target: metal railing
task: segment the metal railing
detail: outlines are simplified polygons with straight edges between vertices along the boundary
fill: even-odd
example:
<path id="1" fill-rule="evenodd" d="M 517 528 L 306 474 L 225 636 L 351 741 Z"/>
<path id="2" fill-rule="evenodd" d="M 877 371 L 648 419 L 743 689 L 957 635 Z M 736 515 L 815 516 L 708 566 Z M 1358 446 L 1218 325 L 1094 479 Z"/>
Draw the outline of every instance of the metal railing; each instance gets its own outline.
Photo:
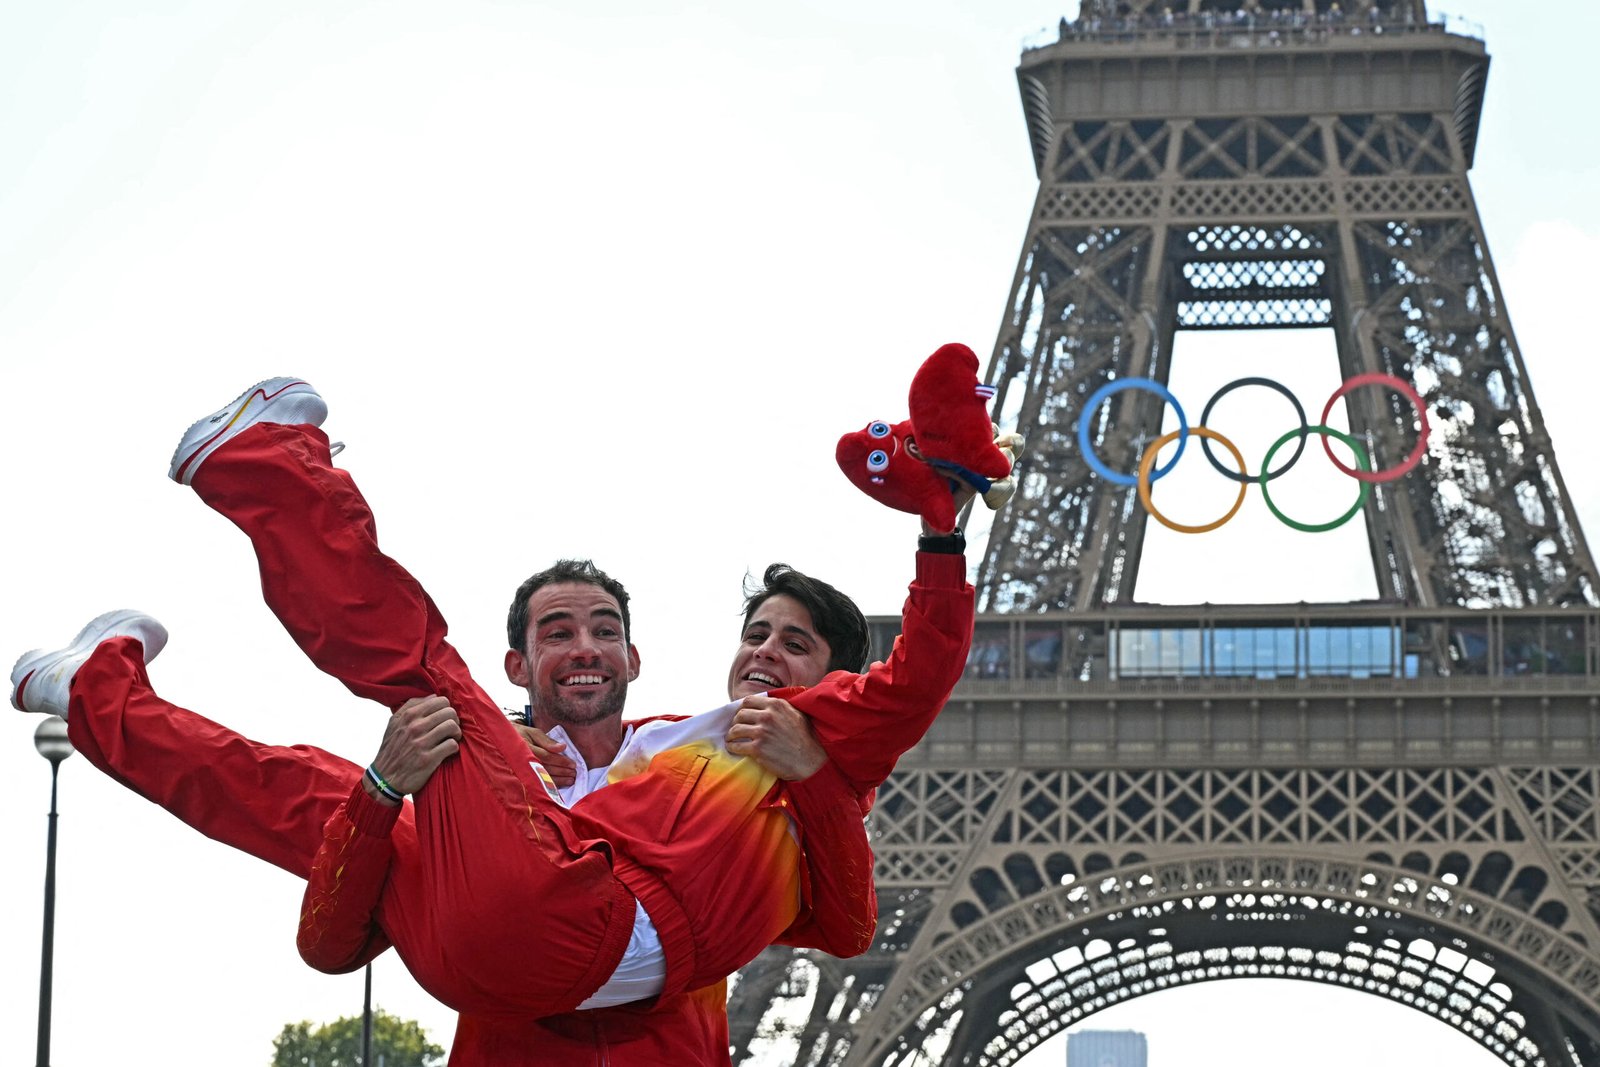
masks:
<path id="1" fill-rule="evenodd" d="M 1115 18 L 1087 17 L 1037 31 L 1024 39 L 1021 51 L 1026 53 L 1058 44 L 1097 44 L 1168 42 L 1175 47 L 1191 49 L 1320 45 L 1334 39 L 1426 34 L 1450 34 L 1483 39 L 1483 27 L 1454 16 L 1444 16 L 1425 22 L 1402 19 L 1333 18 L 1325 14 L 1313 16 L 1298 12 L 1236 14 L 1211 12 L 1198 14 L 1148 15 Z"/>
<path id="2" fill-rule="evenodd" d="M 1600 691 L 1600 611 L 1590 607 L 1474 610 L 1456 608 L 1422 609 L 1373 602 L 1347 605 L 1137 606 L 1111 611 L 978 616 L 965 673 L 967 683 L 996 683 L 1013 692 L 1024 686 L 1046 692 L 1063 684 L 1185 691 L 1242 691 L 1269 682 L 1284 687 L 1392 690 L 1398 686 L 1425 691 L 1463 691 L 1507 685 L 1563 692 Z M 898 630 L 898 618 L 872 618 L 874 656 L 885 657 Z"/>

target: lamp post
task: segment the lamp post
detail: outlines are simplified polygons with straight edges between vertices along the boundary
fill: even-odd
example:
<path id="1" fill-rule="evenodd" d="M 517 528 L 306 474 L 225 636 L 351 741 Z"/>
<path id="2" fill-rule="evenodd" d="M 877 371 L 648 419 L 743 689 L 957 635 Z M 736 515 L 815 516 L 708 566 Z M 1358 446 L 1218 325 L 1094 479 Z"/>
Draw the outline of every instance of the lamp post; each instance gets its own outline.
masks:
<path id="1" fill-rule="evenodd" d="M 361 1063 L 362 1067 L 371 1067 L 372 1026 L 373 1022 L 372 1011 L 372 964 L 369 960 L 365 968 L 365 989 L 363 1013 Z"/>
<path id="2" fill-rule="evenodd" d="M 41 723 L 34 735 L 36 750 L 51 763 L 51 800 L 48 821 L 47 858 L 45 887 L 37 1055 L 37 1067 L 49 1067 L 51 1007 L 53 968 L 53 942 L 55 899 L 55 869 L 57 834 L 57 779 L 60 763 L 75 751 L 68 738 L 66 721 L 52 715 Z"/>

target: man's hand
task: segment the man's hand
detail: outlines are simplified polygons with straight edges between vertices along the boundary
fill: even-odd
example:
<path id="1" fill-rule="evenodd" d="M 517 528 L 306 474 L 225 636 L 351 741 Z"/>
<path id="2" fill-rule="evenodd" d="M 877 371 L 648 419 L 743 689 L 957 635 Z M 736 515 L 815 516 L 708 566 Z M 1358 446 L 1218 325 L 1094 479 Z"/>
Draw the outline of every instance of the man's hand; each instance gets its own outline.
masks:
<path id="1" fill-rule="evenodd" d="M 568 747 L 566 743 L 554 740 L 538 728 L 513 722 L 513 726 L 529 747 L 535 760 L 542 764 L 558 787 L 570 786 L 575 783 L 577 765 L 573 759 L 563 754 Z"/>
<path id="2" fill-rule="evenodd" d="M 445 696 L 432 696 L 409 700 L 391 715 L 372 767 L 394 790 L 403 794 L 413 793 L 423 786 L 442 762 L 458 751 L 461 732 L 458 715 Z M 394 803 L 378 795 L 374 798 L 388 804 Z M 364 778 L 370 795 L 375 792 Z"/>
<path id="3" fill-rule="evenodd" d="M 827 755 L 815 739 L 808 720 L 786 700 L 763 695 L 747 697 L 742 703 L 725 738 L 728 749 L 733 755 L 752 757 L 767 771 L 784 780 L 802 780 L 817 772 L 827 761 Z"/>

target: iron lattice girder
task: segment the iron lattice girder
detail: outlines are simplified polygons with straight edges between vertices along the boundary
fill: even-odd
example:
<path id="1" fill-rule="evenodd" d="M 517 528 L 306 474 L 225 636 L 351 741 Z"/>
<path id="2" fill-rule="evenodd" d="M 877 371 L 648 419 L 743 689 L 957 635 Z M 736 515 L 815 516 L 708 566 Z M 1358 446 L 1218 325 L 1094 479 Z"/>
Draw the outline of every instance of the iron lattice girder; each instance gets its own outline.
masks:
<path id="1" fill-rule="evenodd" d="M 1177 297 L 1181 302 L 1208 299 L 1254 303 L 1277 299 L 1302 299 L 1313 296 L 1328 297 L 1331 291 L 1324 279 L 1327 261 L 1320 259 L 1291 260 L 1250 258 L 1191 260 L 1180 263 Z"/>
<path id="2" fill-rule="evenodd" d="M 1183 329 L 1226 329 L 1322 327 L 1330 323 L 1333 293 L 1325 257 L 1289 258 L 1234 253 L 1197 256 L 1192 254 L 1175 257 L 1173 294 L 1178 324 Z"/>
<path id="3" fill-rule="evenodd" d="M 1106 485 L 1076 457 L 1075 424 L 1088 393 L 1115 376 L 1166 377 L 1173 330 L 1333 326 L 1345 375 L 1379 369 L 1415 383 L 1424 392 L 1436 430 L 1425 463 L 1402 484 L 1377 488 L 1366 509 L 1379 588 L 1420 603 L 1494 604 L 1595 603 L 1600 596 L 1593 563 L 1565 493 L 1506 320 L 1466 184 L 1463 158 L 1439 114 L 1408 114 L 1068 123 L 1052 151 L 1072 151 L 1064 173 L 1115 173 L 1119 182 L 1051 181 L 1042 186 L 1027 246 L 990 370 L 1003 409 L 1039 448 L 1024 460 L 1020 498 L 998 516 L 979 581 L 984 607 L 1019 610 L 1118 603 L 1129 597 L 1143 539 L 1143 523 L 1130 488 Z M 1421 423 L 1403 403 L 1352 396 L 1352 426 L 1386 465 L 1407 454 Z M 1094 445 L 1112 465 L 1127 470 L 1159 429 L 1160 405 L 1119 399 L 1115 421 L 1098 412 Z M 1320 156 L 1255 151 L 1263 130 L 1275 130 L 1281 146 L 1324 142 Z M 1157 142 L 1169 145 L 1165 171 L 1150 170 Z M 1224 158 L 1227 174 L 1188 180 Z M 1095 217 L 1103 209 L 1137 219 Z M 1308 160 L 1323 168 L 1308 178 Z"/>
<path id="4" fill-rule="evenodd" d="M 1487 259 L 1473 225 L 1455 222 L 1355 226 L 1352 231 L 1375 296 L 1364 324 L 1381 369 L 1414 381 L 1427 397 L 1435 432 L 1424 479 L 1410 478 L 1393 489 L 1406 495 L 1420 541 L 1414 556 L 1427 562 L 1425 583 L 1434 589 L 1454 587 L 1450 599 L 1467 604 L 1594 603 L 1596 592 L 1593 562 L 1572 512 L 1524 369 L 1500 307 Z M 1383 420 L 1392 426 L 1409 413 L 1389 412 Z"/>
<path id="5" fill-rule="evenodd" d="M 976 653 L 955 698 L 881 791 L 871 823 L 883 920 L 872 952 L 844 962 L 829 1005 L 813 1007 L 804 1038 L 817 1063 L 878 1063 L 895 1050 L 949 1041 L 951 1058 L 1008 1064 L 1038 1037 L 1037 1016 L 1077 1019 L 1114 1000 L 1219 975 L 1274 975 L 1331 981 L 1407 1003 L 1462 1029 L 1510 1063 L 1544 1063 L 1570 1040 L 1582 1056 L 1599 1054 L 1600 968 L 1594 898 L 1600 894 L 1600 615 L 1593 611 L 1408 609 L 1389 604 L 1178 608 L 979 618 Z M 1172 946 L 1160 970 L 1145 959 L 1090 997 L 1050 993 L 1048 1011 L 1011 994 L 1021 968 L 1044 954 L 1132 937 Z M 1172 916 L 1216 912 L 1190 900 L 1279 892 L 1300 918 L 1180 930 Z M 1402 943 L 1398 950 L 1368 939 L 1366 961 L 1397 952 L 1389 977 L 1353 969 L 1356 922 Z M 1140 659 L 1141 634 L 1203 634 L 1180 659 Z M 1410 947 L 1414 938 L 1462 956 L 1443 978 Z M 1291 634 L 1270 642 L 1245 661 L 1223 653 L 1252 633 Z M 1462 959 L 1490 961 L 1505 992 L 1464 977 Z M 892 640 L 896 619 L 872 620 L 878 652 Z M 779 1009 L 771 1000 L 745 1006 L 736 994 L 735 1014 Z M 1163 756 L 1162 766 L 1137 766 L 1139 753 Z M 1567 762 L 1517 763 L 1517 753 Z M 1036 1021 L 1019 1032 L 1012 1012 Z"/>
<path id="6" fill-rule="evenodd" d="M 1086 123 L 1072 139 L 1083 144 L 1096 134 L 1095 123 L 1143 123 L 1166 120 L 1261 123 L 1299 115 L 1392 115 L 1407 113 L 1441 117 L 1462 166 L 1470 164 L 1476 140 L 1488 61 L 1483 42 L 1428 26 L 1418 32 L 1303 39 L 1281 48 L 1265 35 L 1245 35 L 1215 42 L 1149 34 L 1120 42 L 1064 41 L 1025 52 L 1017 72 L 1034 157 L 1042 176 L 1064 128 Z M 1152 146 L 1157 135 L 1135 130 L 1138 145 Z M 1269 157 L 1270 149 L 1256 151 L 1255 161 Z M 1359 142 L 1364 131 L 1357 129 L 1350 141 Z M 1373 137 L 1379 148 L 1393 147 Z"/>
<path id="7" fill-rule="evenodd" d="M 1558 1048 L 1575 1028 L 1549 1025 L 1541 1013 L 1527 1019 L 1519 1009 L 1533 990 L 1513 978 L 1492 989 L 1462 973 L 1468 958 L 1451 940 L 1437 947 L 1438 924 L 1388 909 L 1346 905 L 1300 895 L 1244 892 L 1152 909 L 1135 908 L 1123 920 L 1101 923 L 1094 931 L 1103 954 L 1086 959 L 1078 937 L 1055 938 L 1025 953 L 1030 972 L 1054 971 L 1018 990 L 1018 980 L 997 967 L 974 981 L 960 1005 L 964 1015 L 951 1044 L 963 1054 L 946 1061 L 1005 1066 L 1104 1006 L 1149 992 L 1207 981 L 1247 977 L 1286 978 L 1352 987 L 1401 1002 L 1454 1026 L 1513 1064 L 1538 1059 L 1540 1048 Z M 1443 947 L 1452 967 L 1405 950 Z M 969 1040 L 987 1031 L 994 1034 L 986 1040 Z"/>
<path id="8" fill-rule="evenodd" d="M 968 768 L 976 751 L 1002 766 L 1070 767 L 1143 765 L 1170 767 L 1288 766 L 1338 768 L 1425 764 L 1458 766 L 1591 760 L 1600 742 L 1600 611 L 1574 608 L 1475 610 L 1372 604 L 1154 606 L 1089 612 L 980 614 L 965 678 L 921 744 L 901 758 L 902 768 Z M 871 625 L 876 655 L 888 655 L 899 620 L 879 617 Z"/>

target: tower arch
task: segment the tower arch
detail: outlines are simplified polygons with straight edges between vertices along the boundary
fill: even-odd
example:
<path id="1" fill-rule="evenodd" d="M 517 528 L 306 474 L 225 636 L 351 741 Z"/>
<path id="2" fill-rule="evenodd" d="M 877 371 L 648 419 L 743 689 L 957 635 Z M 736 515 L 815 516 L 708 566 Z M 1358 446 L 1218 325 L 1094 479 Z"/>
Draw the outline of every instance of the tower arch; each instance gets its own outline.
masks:
<path id="1" fill-rule="evenodd" d="M 1141 862 L 1052 887 L 1010 903 L 936 942 L 913 980 L 900 985 L 897 999 L 874 1012 L 883 1033 L 865 1049 L 863 1062 L 895 1063 L 911 1052 L 948 1044 L 969 1013 L 993 1022 L 981 1047 L 959 1040 L 960 1064 L 1008 1065 L 1045 1040 L 1115 1003 L 1200 982 L 1249 978 L 1281 978 L 1336 985 L 1393 1000 L 1455 1028 L 1510 1064 L 1527 1067 L 1550 1063 L 1538 1042 L 1552 1005 L 1567 1005 L 1567 1032 L 1582 1034 L 1580 1049 L 1600 1049 L 1600 1028 L 1580 1004 L 1600 987 L 1600 959 L 1579 938 L 1549 927 L 1501 900 L 1462 888 L 1458 880 L 1382 863 L 1283 853 L 1260 856 L 1224 854 L 1157 863 Z"/>

